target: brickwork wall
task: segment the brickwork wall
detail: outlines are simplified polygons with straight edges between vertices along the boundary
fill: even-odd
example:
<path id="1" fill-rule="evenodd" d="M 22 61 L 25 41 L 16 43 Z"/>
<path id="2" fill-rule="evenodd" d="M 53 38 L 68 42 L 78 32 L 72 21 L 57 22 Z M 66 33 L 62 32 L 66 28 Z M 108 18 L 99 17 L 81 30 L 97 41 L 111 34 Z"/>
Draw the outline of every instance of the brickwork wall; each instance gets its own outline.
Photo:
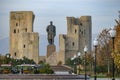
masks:
<path id="1" fill-rule="evenodd" d="M 33 59 L 37 64 L 38 62 L 39 46 L 38 41 L 39 41 L 39 37 L 38 33 L 34 33 L 33 31 L 33 27 L 34 15 L 32 11 L 14 11 L 10 13 L 10 54 L 11 54 L 13 58 L 18 59 L 20 59 L 25 56 L 30 59 Z"/>
<path id="2" fill-rule="evenodd" d="M 63 59 L 64 63 L 66 59 L 67 61 L 67 59 L 72 57 L 79 52 L 84 53 L 84 51 L 83 51 L 85 46 L 89 47 L 88 48 L 88 52 L 92 51 L 91 50 L 91 37 L 92 39 L 91 33 L 92 35 L 91 27 L 92 23 L 91 22 L 91 16 L 81 16 L 80 18 L 68 17 L 67 18 L 67 34 L 63 36 L 63 35 L 60 34 L 59 41 L 59 45 L 60 49 L 59 54 L 66 56 L 63 58 L 64 60 Z"/>

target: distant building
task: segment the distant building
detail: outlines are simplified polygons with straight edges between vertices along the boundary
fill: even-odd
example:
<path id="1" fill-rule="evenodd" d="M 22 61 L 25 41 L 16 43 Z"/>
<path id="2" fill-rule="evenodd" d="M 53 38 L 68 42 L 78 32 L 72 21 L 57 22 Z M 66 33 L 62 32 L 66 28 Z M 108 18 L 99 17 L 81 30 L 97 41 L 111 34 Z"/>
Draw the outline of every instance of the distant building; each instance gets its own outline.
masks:
<path id="1" fill-rule="evenodd" d="M 80 18 L 68 17 L 67 18 L 67 34 L 60 34 L 59 37 L 59 52 L 54 53 L 56 52 L 54 52 L 48 59 L 47 57 L 47 62 L 50 64 L 59 64 L 57 63 L 62 62 L 62 64 L 65 64 L 65 61 L 68 59 L 73 57 L 75 53 L 76 55 L 79 51 L 82 54 L 84 54 L 84 48 L 86 45 L 88 49 L 88 53 L 91 52 L 91 48 L 92 30 L 91 16 L 81 16 Z"/>
<path id="2" fill-rule="evenodd" d="M 32 11 L 12 11 L 10 14 L 10 53 L 13 58 L 18 59 L 22 59 L 24 56 L 30 59 L 32 59 L 37 63 L 38 63 L 39 51 L 39 35 L 40 34 L 33 32 L 33 27 L 34 17 L 35 17 Z"/>

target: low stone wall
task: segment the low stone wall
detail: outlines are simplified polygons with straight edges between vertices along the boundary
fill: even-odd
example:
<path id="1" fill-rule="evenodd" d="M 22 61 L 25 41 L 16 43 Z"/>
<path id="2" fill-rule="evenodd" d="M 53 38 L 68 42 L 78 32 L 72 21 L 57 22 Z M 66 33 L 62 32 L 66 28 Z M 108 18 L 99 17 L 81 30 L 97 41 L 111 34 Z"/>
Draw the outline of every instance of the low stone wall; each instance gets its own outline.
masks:
<path id="1" fill-rule="evenodd" d="M 53 75 L 39 74 L 0 74 L 0 80 L 84 80 L 84 75 Z M 88 79 L 86 80 L 89 80 L 89 77 L 87 77 Z"/>

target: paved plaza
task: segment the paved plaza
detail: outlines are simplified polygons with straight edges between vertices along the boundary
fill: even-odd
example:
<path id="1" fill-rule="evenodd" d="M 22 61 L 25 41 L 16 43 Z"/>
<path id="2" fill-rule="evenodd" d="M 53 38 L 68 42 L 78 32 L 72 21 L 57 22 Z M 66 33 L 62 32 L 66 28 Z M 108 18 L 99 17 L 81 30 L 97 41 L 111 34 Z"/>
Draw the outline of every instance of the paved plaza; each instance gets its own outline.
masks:
<path id="1" fill-rule="evenodd" d="M 0 80 L 84 80 L 84 75 L 53 75 L 49 74 L 51 75 L 47 74 L 0 74 Z M 97 80 L 113 80 L 110 78 L 97 78 Z M 89 76 L 87 80 L 95 80 L 93 79 L 95 78 L 91 78 L 89 79 Z M 116 78 L 115 80 L 120 80 L 120 78 Z"/>
<path id="2" fill-rule="evenodd" d="M 112 78 L 97 78 L 97 80 L 112 80 Z M 120 80 L 120 78 L 115 78 L 115 80 Z M 90 78 L 90 80 L 94 80 L 94 78 Z"/>
<path id="3" fill-rule="evenodd" d="M 84 75 L 55 75 L 54 73 L 52 76 L 51 74 L 0 74 L 0 80 L 84 80 Z M 89 78 L 89 77 L 88 78 Z M 89 79 L 88 79 L 89 80 Z"/>

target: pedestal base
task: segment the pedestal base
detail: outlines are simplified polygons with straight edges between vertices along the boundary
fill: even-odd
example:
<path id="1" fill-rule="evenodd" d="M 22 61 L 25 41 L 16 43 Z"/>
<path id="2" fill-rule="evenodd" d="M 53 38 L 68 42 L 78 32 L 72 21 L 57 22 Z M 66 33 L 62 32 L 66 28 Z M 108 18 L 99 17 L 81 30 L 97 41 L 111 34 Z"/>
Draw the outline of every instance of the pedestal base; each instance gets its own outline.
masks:
<path id="1" fill-rule="evenodd" d="M 54 45 L 48 45 L 47 48 L 47 58 L 54 52 L 56 51 L 56 46 Z"/>

